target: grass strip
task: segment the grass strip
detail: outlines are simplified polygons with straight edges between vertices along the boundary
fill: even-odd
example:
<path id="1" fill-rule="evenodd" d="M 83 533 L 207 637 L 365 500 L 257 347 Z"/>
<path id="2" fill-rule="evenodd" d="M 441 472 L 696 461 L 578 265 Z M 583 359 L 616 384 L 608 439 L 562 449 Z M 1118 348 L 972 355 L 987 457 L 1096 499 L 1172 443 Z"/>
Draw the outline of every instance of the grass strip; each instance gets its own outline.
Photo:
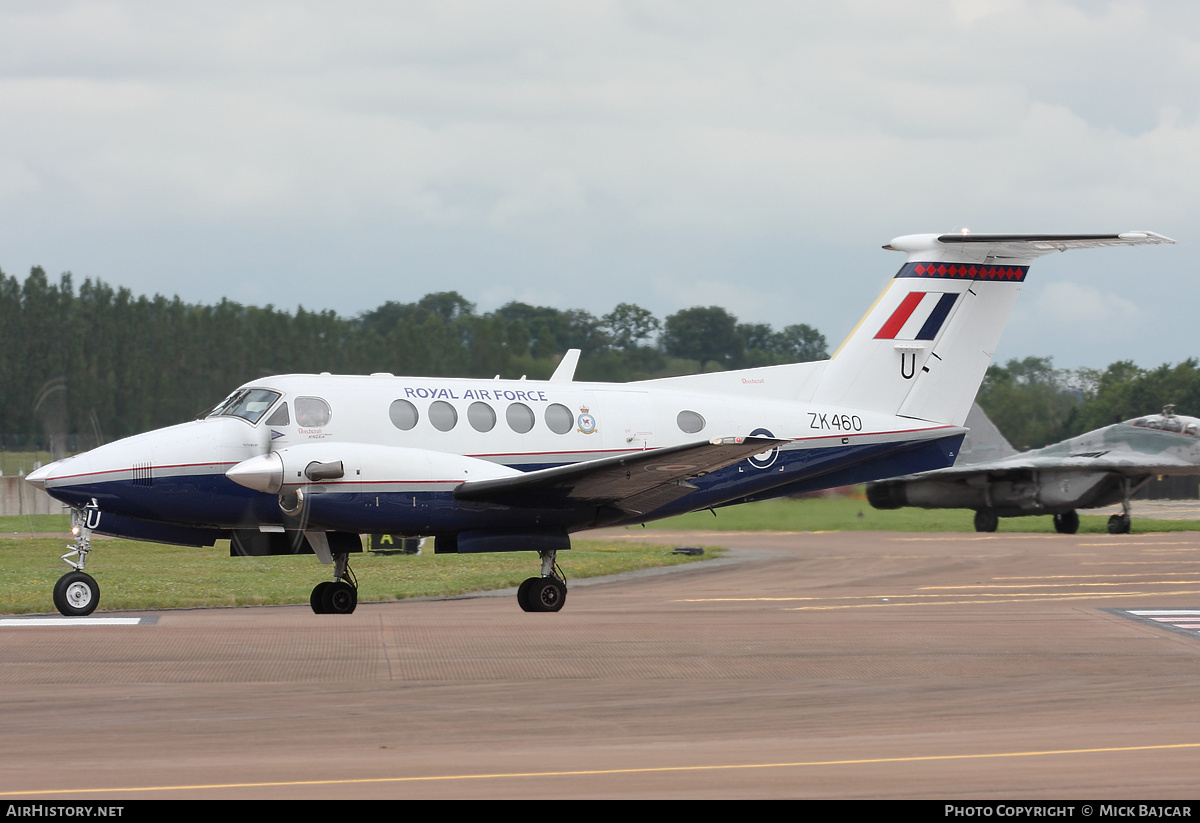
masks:
<path id="1" fill-rule="evenodd" d="M 912 507 L 893 510 L 876 510 L 865 499 L 846 496 L 771 500 L 715 509 L 696 512 L 647 524 L 647 529 L 694 531 L 887 531 L 918 532 L 974 532 L 974 511 L 961 509 L 926 510 Z M 1000 518 L 998 533 L 1054 533 L 1053 520 L 1049 515 Z M 1200 521 L 1140 518 L 1135 515 L 1132 520 L 1132 533 L 1185 531 L 1200 530 Z M 1107 515 L 1091 515 L 1081 512 L 1079 533 L 1107 533 Z"/>
<path id="2" fill-rule="evenodd" d="M 314 584 L 331 578 L 331 567 L 321 565 L 313 555 L 273 557 L 230 557 L 226 540 L 210 548 L 180 547 L 116 539 L 94 540 L 87 570 L 100 583 L 102 610 L 137 610 L 194 607 L 224 607 L 307 603 Z M 471 592 L 513 587 L 539 571 L 536 556 L 525 552 L 464 555 L 434 555 L 431 550 L 420 555 L 379 555 L 368 553 L 352 557 L 351 566 L 359 580 L 361 602 L 399 600 L 416 597 L 442 597 Z M 52 592 L 55 581 L 69 569 L 58 559 L 65 551 L 67 538 L 17 538 L 0 536 L 0 614 L 53 613 Z M 693 562 L 704 558 L 671 554 L 671 546 L 578 540 L 570 551 L 558 553 L 558 563 L 569 580 Z M 705 557 L 721 553 L 714 548 Z"/>

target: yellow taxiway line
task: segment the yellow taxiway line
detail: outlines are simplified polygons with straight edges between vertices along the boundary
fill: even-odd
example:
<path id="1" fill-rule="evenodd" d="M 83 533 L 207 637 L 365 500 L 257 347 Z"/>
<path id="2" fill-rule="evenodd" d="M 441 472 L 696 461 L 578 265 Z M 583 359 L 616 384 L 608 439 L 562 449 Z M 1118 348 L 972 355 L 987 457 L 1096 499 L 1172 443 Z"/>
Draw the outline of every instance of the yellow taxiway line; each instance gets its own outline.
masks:
<path id="1" fill-rule="evenodd" d="M 331 779 L 102 788 L 37 790 L 25 790 L 18 792 L 0 792 L 0 797 L 38 797 L 50 795 L 149 792 L 313 786 L 413 783 L 421 782 L 520 779 L 532 778 L 681 773 L 689 772 L 818 767 L 979 760 L 1010 758 L 1181 750 L 1200 748 L 1200 743 L 1170 744 L 949 755 L 940 755 L 763 763 L 551 771 L 437 775 L 382 778 Z"/>

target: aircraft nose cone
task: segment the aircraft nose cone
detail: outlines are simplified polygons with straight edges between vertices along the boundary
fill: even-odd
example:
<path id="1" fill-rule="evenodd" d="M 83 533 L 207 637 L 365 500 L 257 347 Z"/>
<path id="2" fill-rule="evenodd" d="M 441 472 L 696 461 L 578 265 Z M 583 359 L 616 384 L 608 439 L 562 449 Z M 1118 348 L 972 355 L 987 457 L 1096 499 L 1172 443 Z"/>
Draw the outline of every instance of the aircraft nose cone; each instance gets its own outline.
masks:
<path id="1" fill-rule="evenodd" d="M 47 478 L 52 474 L 56 463 L 51 463 L 36 470 L 25 476 L 25 481 L 44 491 Z"/>
<path id="2" fill-rule="evenodd" d="M 283 461 L 278 454 L 270 453 L 253 457 L 239 463 L 228 470 L 225 475 L 234 482 L 251 489 L 266 493 L 277 494 L 283 486 Z"/>

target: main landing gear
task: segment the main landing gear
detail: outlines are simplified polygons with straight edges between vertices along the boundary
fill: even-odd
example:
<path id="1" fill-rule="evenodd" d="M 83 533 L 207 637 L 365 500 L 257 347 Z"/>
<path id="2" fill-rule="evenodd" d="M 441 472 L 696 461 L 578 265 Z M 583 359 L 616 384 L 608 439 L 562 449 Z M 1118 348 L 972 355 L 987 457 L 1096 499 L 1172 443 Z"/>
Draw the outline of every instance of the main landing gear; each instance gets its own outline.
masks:
<path id="1" fill-rule="evenodd" d="M 357 579 L 349 568 L 348 554 L 334 554 L 334 580 L 320 583 L 314 588 L 310 596 L 310 605 L 315 614 L 350 614 L 355 610 L 357 603 Z"/>
<path id="2" fill-rule="evenodd" d="M 1123 513 L 1111 515 L 1107 522 L 1107 533 L 1112 534 L 1128 534 L 1131 530 L 1131 497 L 1133 492 L 1132 481 L 1128 478 L 1121 479 Z"/>
<path id="3" fill-rule="evenodd" d="M 1064 534 L 1077 534 L 1080 523 L 1078 513 L 1073 509 L 1063 513 L 1053 515 L 1054 526 L 1057 533 Z"/>
<path id="4" fill-rule="evenodd" d="M 565 578 L 556 564 L 556 550 L 538 552 L 541 559 L 541 576 L 529 578 L 522 582 L 518 590 L 518 602 L 524 612 L 556 612 L 561 609 L 565 601 L 567 590 Z"/>
<path id="5" fill-rule="evenodd" d="M 976 532 L 982 532 L 986 533 L 995 532 L 998 526 L 998 516 L 994 510 L 989 508 L 977 510 L 974 517 L 974 527 Z"/>
<path id="6" fill-rule="evenodd" d="M 90 548 L 90 537 L 93 529 L 98 526 L 100 513 L 94 499 L 86 508 L 71 510 L 72 534 L 76 540 L 68 548 L 68 552 L 62 556 L 62 560 L 72 567 L 73 571 L 66 573 L 56 582 L 53 592 L 53 601 L 57 609 L 62 615 L 70 617 L 90 615 L 99 604 L 99 587 L 95 579 L 83 571 Z M 78 557 L 78 561 L 72 560 L 71 557 Z"/>

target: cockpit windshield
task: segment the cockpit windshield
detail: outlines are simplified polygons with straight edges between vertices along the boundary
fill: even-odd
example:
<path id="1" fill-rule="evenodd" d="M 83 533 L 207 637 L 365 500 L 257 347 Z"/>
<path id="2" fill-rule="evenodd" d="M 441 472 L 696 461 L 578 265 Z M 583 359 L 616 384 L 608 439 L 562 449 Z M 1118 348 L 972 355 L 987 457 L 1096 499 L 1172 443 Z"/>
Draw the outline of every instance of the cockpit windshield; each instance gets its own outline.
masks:
<path id="1" fill-rule="evenodd" d="M 278 392 L 262 389 L 238 389 L 210 412 L 206 417 L 229 416 L 242 418 L 253 424 L 257 424 L 264 414 L 282 396 Z"/>

